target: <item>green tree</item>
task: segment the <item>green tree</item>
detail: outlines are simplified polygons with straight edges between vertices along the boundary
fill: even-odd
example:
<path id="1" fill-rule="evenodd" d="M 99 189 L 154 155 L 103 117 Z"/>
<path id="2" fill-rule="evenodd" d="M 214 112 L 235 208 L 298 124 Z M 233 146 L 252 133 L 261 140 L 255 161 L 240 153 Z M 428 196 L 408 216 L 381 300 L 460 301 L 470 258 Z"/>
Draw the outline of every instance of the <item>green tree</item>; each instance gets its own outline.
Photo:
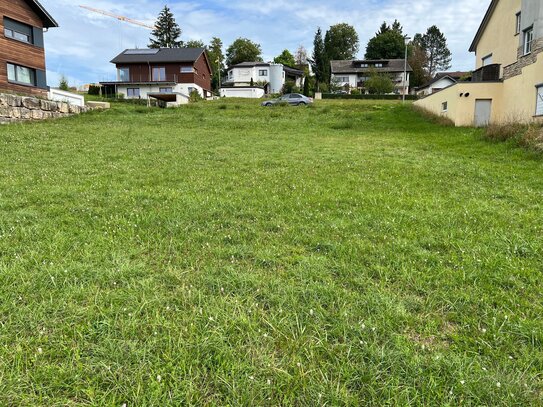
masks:
<path id="1" fill-rule="evenodd" d="M 209 60 L 214 72 L 212 80 L 212 88 L 215 90 L 219 89 L 220 79 L 224 69 L 224 63 L 225 59 L 222 48 L 223 48 L 223 44 L 221 39 L 217 37 L 213 37 L 207 49 Z"/>
<path id="2" fill-rule="evenodd" d="M 227 66 L 232 66 L 242 62 L 258 62 L 262 61 L 262 50 L 260 45 L 251 41 L 251 40 L 244 38 L 238 38 L 227 48 L 226 53 L 226 62 Z"/>
<path id="3" fill-rule="evenodd" d="M 204 42 L 201 40 L 190 40 L 183 44 L 184 49 L 185 48 L 204 48 L 205 46 Z"/>
<path id="4" fill-rule="evenodd" d="M 426 71 L 429 77 L 433 77 L 440 70 L 448 70 L 451 66 L 452 55 L 448 47 L 446 38 L 436 25 L 435 25 L 427 29 L 425 34 L 420 37 L 420 44 L 423 50 L 425 51 L 427 60 L 425 66 Z"/>
<path id="5" fill-rule="evenodd" d="M 150 38 L 149 48 L 179 48 L 184 44 L 178 40 L 181 35 L 182 31 L 178 24 L 177 24 L 173 15 L 169 8 L 165 6 L 159 15 L 155 25 L 155 29 L 151 32 L 154 38 Z"/>
<path id="6" fill-rule="evenodd" d="M 374 37 L 369 40 L 366 50 L 365 59 L 404 59 L 405 55 L 405 40 L 402 32 L 403 30 L 399 22 L 396 20 L 391 28 L 384 23 Z"/>
<path id="7" fill-rule="evenodd" d="M 329 61 L 326 55 L 325 47 L 321 29 L 318 28 L 314 38 L 314 44 L 312 59 L 310 62 L 316 79 L 316 88 L 319 92 L 321 88 L 321 84 L 325 83 L 328 81 L 330 69 L 329 65 Z"/>
<path id="8" fill-rule="evenodd" d="M 422 35 L 417 33 L 411 42 L 410 41 L 409 47 L 410 49 L 408 61 L 413 71 L 410 76 L 410 87 L 417 87 L 422 85 L 427 82 L 430 78 L 426 72 L 425 67 L 427 62 L 427 58 L 426 53 L 422 47 L 421 43 Z"/>
<path id="9" fill-rule="evenodd" d="M 346 60 L 355 59 L 359 49 L 359 38 L 355 28 L 345 23 L 332 25 L 326 33 L 324 41 L 324 46 L 328 61 L 335 60 Z"/>
<path id="10" fill-rule="evenodd" d="M 304 79 L 303 94 L 306 96 L 310 96 L 310 80 L 309 76 L 305 76 Z"/>
<path id="11" fill-rule="evenodd" d="M 382 95 L 392 93 L 394 90 L 394 84 L 392 80 L 389 75 L 381 73 L 372 72 L 369 79 L 365 83 L 366 88 L 370 94 L 375 94 Z"/>
<path id="12" fill-rule="evenodd" d="M 282 64 L 290 67 L 294 67 L 296 64 L 295 58 L 289 50 L 285 49 L 280 55 L 275 58 L 274 57 L 274 62 Z"/>
<path id="13" fill-rule="evenodd" d="M 69 91 L 69 85 L 68 80 L 65 75 L 62 75 L 59 81 L 59 89 L 65 91 Z"/>
<path id="14" fill-rule="evenodd" d="M 303 45 L 300 45 L 297 50 L 294 57 L 295 61 L 295 62 L 297 66 L 306 65 L 308 61 L 308 55 L 307 51 Z"/>

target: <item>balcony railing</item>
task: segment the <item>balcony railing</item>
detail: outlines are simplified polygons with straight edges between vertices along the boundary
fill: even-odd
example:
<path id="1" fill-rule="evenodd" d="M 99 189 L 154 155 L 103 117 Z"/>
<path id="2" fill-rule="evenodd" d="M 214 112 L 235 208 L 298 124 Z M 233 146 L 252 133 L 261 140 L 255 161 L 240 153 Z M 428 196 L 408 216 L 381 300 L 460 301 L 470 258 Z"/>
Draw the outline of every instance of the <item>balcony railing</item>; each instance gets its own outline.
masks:
<path id="1" fill-rule="evenodd" d="M 148 75 L 137 75 L 131 74 L 128 78 L 124 77 L 119 77 L 113 82 L 124 83 L 178 83 L 180 78 L 180 74 L 173 74 L 156 76 Z"/>
<path id="2" fill-rule="evenodd" d="M 482 67 L 472 73 L 472 82 L 500 81 L 500 76 L 501 64 L 491 64 Z"/>

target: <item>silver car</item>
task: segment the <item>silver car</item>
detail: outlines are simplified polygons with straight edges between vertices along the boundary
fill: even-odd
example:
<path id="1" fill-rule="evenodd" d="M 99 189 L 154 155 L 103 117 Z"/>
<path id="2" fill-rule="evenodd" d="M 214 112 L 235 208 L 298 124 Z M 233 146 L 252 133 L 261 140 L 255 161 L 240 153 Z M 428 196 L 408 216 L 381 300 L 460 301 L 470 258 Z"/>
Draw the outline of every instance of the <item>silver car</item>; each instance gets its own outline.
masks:
<path id="1" fill-rule="evenodd" d="M 308 97 L 301 94 L 294 93 L 290 94 L 285 94 L 279 98 L 265 101 L 260 105 L 268 107 L 281 103 L 287 103 L 291 105 L 298 106 L 302 106 L 311 104 L 314 102 L 313 98 Z"/>

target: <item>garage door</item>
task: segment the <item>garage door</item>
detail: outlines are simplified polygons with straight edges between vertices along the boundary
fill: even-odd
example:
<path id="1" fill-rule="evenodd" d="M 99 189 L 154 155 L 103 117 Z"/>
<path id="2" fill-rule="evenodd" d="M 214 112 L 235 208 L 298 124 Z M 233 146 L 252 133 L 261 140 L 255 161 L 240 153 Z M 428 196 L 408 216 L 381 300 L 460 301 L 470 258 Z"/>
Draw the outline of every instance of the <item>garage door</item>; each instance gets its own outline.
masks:
<path id="1" fill-rule="evenodd" d="M 536 111 L 536 115 L 540 115 L 543 116 L 543 86 L 541 86 L 537 88 L 537 98 Z"/>

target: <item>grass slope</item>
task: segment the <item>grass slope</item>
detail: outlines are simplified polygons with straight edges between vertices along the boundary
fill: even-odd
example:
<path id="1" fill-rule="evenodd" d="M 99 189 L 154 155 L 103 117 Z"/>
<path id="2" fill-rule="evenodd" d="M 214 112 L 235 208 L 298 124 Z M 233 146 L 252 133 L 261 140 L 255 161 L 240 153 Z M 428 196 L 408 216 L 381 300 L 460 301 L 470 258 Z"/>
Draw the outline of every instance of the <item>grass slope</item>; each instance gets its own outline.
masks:
<path id="1" fill-rule="evenodd" d="M 176 406 L 181 405 L 488 405 L 542 405 L 543 344 L 541 287 L 543 216 L 543 165 L 540 159 L 510 145 L 484 142 L 478 130 L 440 127 L 424 121 L 408 108 L 394 103 L 326 101 L 313 108 L 259 108 L 257 102 L 221 101 L 162 111 L 117 104 L 109 111 L 54 121 L 0 127 L 0 405 Z"/>

